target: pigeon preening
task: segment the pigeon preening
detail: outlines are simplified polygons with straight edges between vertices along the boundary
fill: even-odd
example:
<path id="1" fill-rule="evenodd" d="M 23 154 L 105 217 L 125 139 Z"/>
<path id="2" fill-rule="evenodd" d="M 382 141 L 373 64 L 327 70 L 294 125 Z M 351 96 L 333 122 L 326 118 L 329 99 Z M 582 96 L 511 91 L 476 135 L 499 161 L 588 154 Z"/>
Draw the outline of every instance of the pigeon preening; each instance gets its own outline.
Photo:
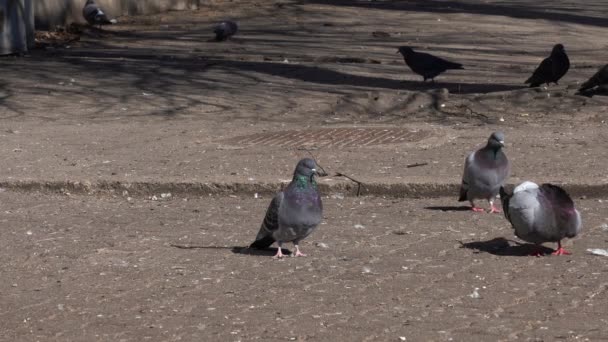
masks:
<path id="1" fill-rule="evenodd" d="M 523 83 L 530 84 L 530 87 L 537 87 L 543 84 L 553 83 L 558 84 L 558 82 L 567 72 L 570 66 L 570 62 L 568 57 L 562 44 L 556 44 L 553 48 L 549 57 L 545 58 L 536 69 L 531 77 Z"/>
<path id="2" fill-rule="evenodd" d="M 491 214 L 492 213 L 501 211 L 494 206 L 494 200 L 499 192 L 500 187 L 503 186 L 510 172 L 510 164 L 505 154 L 502 149 L 504 146 L 504 134 L 501 132 L 493 132 L 489 138 L 485 147 L 471 153 L 466 157 L 462 182 L 460 190 L 459 201 L 469 200 L 473 211 L 485 211 L 481 208 L 475 206 L 474 200 L 479 199 L 485 199 L 489 201 Z"/>
<path id="3" fill-rule="evenodd" d="M 605 91 L 608 86 L 608 64 L 599 69 L 590 79 L 582 84 L 578 91 L 582 93 L 591 90 L 597 87 L 600 88 L 604 88 Z"/>
<path id="4" fill-rule="evenodd" d="M 102 25 L 110 24 L 114 24 L 118 21 L 115 19 L 109 19 L 99 6 L 96 4 L 94 0 L 87 0 L 83 9 L 83 16 L 88 23 L 93 26 L 97 25 L 101 28 Z"/>
<path id="5" fill-rule="evenodd" d="M 276 241 L 278 245 L 278 249 L 274 258 L 281 258 L 285 255 L 281 251 L 282 244 L 286 242 L 293 242 L 295 249 L 295 256 L 306 256 L 299 250 L 299 242 L 313 232 L 322 219 L 322 201 L 314 175 L 322 176 L 326 175 L 318 166 L 315 161 L 307 157 L 299 161 L 295 169 L 293 179 L 284 191 L 279 192 L 272 200 L 266 212 L 265 217 L 255 240 L 249 248 L 266 249 Z"/>
<path id="6" fill-rule="evenodd" d="M 464 69 L 462 64 L 451 62 L 427 53 L 415 52 L 411 47 L 401 46 L 397 51 L 402 54 L 405 62 L 413 72 L 422 76 L 424 81 L 430 79 L 434 82 L 435 77 L 449 69 Z"/>
<path id="7" fill-rule="evenodd" d="M 575 237 L 581 230 L 581 219 L 580 214 L 575 208 L 573 201 L 566 191 L 558 186 L 550 184 L 543 184 L 539 186 L 531 181 L 526 181 L 515 188 L 512 194 L 507 194 L 504 188 L 500 188 L 500 195 L 505 216 L 513 226 L 516 236 L 525 241 L 539 245 L 545 242 L 557 242 L 558 248 L 551 254 L 556 255 L 566 255 L 571 254 L 564 250 L 561 244 L 562 239 Z M 540 252 L 536 252 L 532 254 L 540 257 Z"/>
<path id="8" fill-rule="evenodd" d="M 218 24 L 214 26 L 215 40 L 218 41 L 224 41 L 230 38 L 238 32 L 238 26 L 235 22 L 227 20 L 228 21 L 223 21 Z"/>

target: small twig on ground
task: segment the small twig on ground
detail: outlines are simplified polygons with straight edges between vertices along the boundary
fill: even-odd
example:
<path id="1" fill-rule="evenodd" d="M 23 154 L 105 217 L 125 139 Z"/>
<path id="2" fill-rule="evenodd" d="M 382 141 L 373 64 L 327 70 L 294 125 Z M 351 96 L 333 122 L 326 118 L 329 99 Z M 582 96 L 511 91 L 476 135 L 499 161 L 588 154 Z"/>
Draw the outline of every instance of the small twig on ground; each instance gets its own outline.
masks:
<path id="1" fill-rule="evenodd" d="M 356 196 L 360 196 L 361 191 L 361 187 L 363 183 L 353 178 L 342 173 L 339 173 L 339 172 L 334 175 L 336 177 L 344 177 L 358 184 L 358 186 Z"/>
<path id="2" fill-rule="evenodd" d="M 490 118 L 487 115 L 480 113 L 477 112 L 472 109 L 468 106 L 463 104 L 461 107 L 469 111 L 469 116 L 474 115 L 476 116 L 485 118 L 486 120 Z"/>
<path id="3" fill-rule="evenodd" d="M 418 167 L 428 165 L 427 161 L 422 163 L 417 163 L 409 164 L 405 167 L 409 168 Z"/>

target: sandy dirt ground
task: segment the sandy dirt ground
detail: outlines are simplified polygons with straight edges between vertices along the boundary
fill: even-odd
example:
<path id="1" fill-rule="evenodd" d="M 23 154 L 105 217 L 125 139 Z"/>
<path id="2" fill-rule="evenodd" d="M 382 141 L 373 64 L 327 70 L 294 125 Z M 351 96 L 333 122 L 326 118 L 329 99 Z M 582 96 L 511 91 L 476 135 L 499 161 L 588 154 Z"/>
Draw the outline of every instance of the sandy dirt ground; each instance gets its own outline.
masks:
<path id="1" fill-rule="evenodd" d="M 603 1 L 525 1 L 225 1 L 213 0 L 199 10 L 119 18 L 119 23 L 100 32 L 85 28 L 78 39 L 63 43 L 42 38 L 38 48 L 25 56 L 0 58 L 0 155 L 2 159 L 0 229 L 0 340 L 14 341 L 309 340 L 468 341 L 513 340 L 552 341 L 608 340 L 605 318 L 608 258 L 587 254 L 586 248 L 608 248 L 608 175 L 608 96 L 576 96 L 576 88 L 606 62 L 608 4 Z M 584 219 L 583 234 L 567 244 L 574 256 L 530 258 L 502 216 L 463 212 L 455 200 L 465 154 L 482 145 L 493 130 L 505 131 L 508 157 L 513 163 L 511 185 L 525 180 L 557 182 L 573 192 Z M 251 255 L 239 249 L 252 241 L 272 192 L 289 180 L 296 161 L 312 152 L 329 173 L 343 172 L 377 189 L 376 196 L 354 197 L 338 185 L 353 183 L 335 176 L 324 179 L 326 213 L 323 225 L 303 245 L 311 257 L 274 262 L 268 255 Z M 426 84 L 406 67 L 396 48 L 404 44 L 464 64 L 465 70 L 449 71 Z M 559 84 L 530 90 L 523 83 L 556 42 L 564 44 L 573 66 Z M 233 40 L 223 43 L 211 42 L 211 26 L 224 17 L 239 21 L 240 32 Z"/>
<path id="2" fill-rule="evenodd" d="M 250 254 L 241 248 L 252 242 L 269 198 L 215 196 L 164 201 L 131 200 L 74 196 L 16 194 L 7 192 L 0 194 L 3 206 L 0 262 L 2 266 L 0 328 L 2 340 L 123 341 L 269 340 L 354 341 L 469 341 L 530 340 L 603 341 L 608 335 L 608 322 L 605 316 L 608 286 L 608 257 L 589 255 L 587 248 L 605 248 L 608 243 L 608 221 L 605 208 L 607 199 L 576 201 L 585 221 L 582 237 L 565 243 L 573 256 L 530 258 L 530 245 L 519 243 L 501 214 L 475 214 L 454 206 L 453 198 L 427 199 L 392 199 L 369 197 L 325 198 L 324 223 L 301 247 L 310 256 L 277 261 L 270 258 L 273 252 Z"/>

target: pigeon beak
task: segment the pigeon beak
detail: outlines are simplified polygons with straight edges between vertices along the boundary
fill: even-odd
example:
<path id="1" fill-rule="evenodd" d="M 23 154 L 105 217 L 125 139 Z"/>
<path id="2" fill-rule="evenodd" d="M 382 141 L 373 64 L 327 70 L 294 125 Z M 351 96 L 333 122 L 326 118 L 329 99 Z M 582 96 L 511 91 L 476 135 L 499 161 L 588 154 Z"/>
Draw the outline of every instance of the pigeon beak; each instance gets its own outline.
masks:
<path id="1" fill-rule="evenodd" d="M 502 141 L 499 141 L 499 144 L 504 147 L 505 145 L 504 140 L 500 140 Z"/>

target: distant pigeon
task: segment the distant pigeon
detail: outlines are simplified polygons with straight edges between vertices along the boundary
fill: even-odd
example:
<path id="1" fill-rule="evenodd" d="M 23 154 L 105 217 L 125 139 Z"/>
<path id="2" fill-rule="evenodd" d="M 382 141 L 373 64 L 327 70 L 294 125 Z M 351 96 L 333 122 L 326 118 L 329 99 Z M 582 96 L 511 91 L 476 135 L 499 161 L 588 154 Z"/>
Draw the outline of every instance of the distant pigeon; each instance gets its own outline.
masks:
<path id="1" fill-rule="evenodd" d="M 426 53 L 415 52 L 411 47 L 401 46 L 397 51 L 402 54 L 405 62 L 413 72 L 422 76 L 424 81 L 430 78 L 433 82 L 435 77 L 449 69 L 464 69 L 461 64 L 451 62 L 436 56 Z"/>
<path id="2" fill-rule="evenodd" d="M 250 248 L 261 249 L 267 248 L 276 241 L 278 245 L 278 249 L 274 258 L 280 258 L 284 256 L 281 250 L 282 244 L 286 242 L 293 242 L 295 249 L 295 256 L 306 256 L 299 250 L 299 242 L 313 232 L 322 219 L 322 202 L 315 179 L 315 175 L 323 176 L 314 160 L 306 158 L 299 161 L 294 172 L 293 179 L 284 191 L 278 193 L 271 202 L 268 208 L 263 222 L 254 242 L 250 246 Z"/>
<path id="3" fill-rule="evenodd" d="M 500 188 L 501 199 L 505 216 L 513 226 L 516 236 L 525 241 L 539 245 L 545 242 L 557 242 L 559 248 L 552 254 L 557 255 L 566 255 L 571 254 L 562 248 L 561 239 L 575 237 L 581 230 L 581 217 L 579 212 L 575 209 L 573 201 L 566 191 L 558 186 L 550 184 L 544 184 L 540 186 L 528 180 L 516 187 L 511 195 L 507 194 L 504 188 Z M 539 251 L 533 254 L 539 256 Z"/>
<path id="4" fill-rule="evenodd" d="M 99 25 L 101 29 L 101 25 L 110 24 L 114 24 L 118 21 L 115 19 L 109 19 L 99 6 L 96 4 L 94 0 L 87 0 L 82 12 L 85 19 L 91 26 Z"/>
<path id="5" fill-rule="evenodd" d="M 584 92 L 592 89 L 596 87 L 600 88 L 604 88 L 608 87 L 608 64 L 598 70 L 589 80 L 582 84 L 580 88 L 579 87 L 579 92 Z"/>
<path id="6" fill-rule="evenodd" d="M 237 33 L 238 29 L 238 25 L 235 22 L 227 20 L 228 21 L 223 21 L 218 24 L 214 26 L 214 32 L 216 36 L 215 39 L 217 41 L 224 41 L 230 38 Z"/>
<path id="7" fill-rule="evenodd" d="M 501 212 L 493 204 L 501 186 L 503 185 L 510 173 L 510 164 L 505 153 L 501 150 L 504 146 L 504 134 L 501 132 L 494 132 L 489 138 L 486 146 L 469 154 L 465 160 L 464 172 L 460 192 L 459 201 L 469 200 L 473 211 L 485 211 L 481 208 L 475 206 L 474 199 L 488 199 L 490 206 L 490 212 Z"/>
<path id="8" fill-rule="evenodd" d="M 531 77 L 524 82 L 532 87 L 537 87 L 544 83 L 548 84 L 553 83 L 558 84 L 558 82 L 567 72 L 570 66 L 570 62 L 568 57 L 562 44 L 556 44 L 553 48 L 549 57 L 545 58 L 536 69 Z"/>

